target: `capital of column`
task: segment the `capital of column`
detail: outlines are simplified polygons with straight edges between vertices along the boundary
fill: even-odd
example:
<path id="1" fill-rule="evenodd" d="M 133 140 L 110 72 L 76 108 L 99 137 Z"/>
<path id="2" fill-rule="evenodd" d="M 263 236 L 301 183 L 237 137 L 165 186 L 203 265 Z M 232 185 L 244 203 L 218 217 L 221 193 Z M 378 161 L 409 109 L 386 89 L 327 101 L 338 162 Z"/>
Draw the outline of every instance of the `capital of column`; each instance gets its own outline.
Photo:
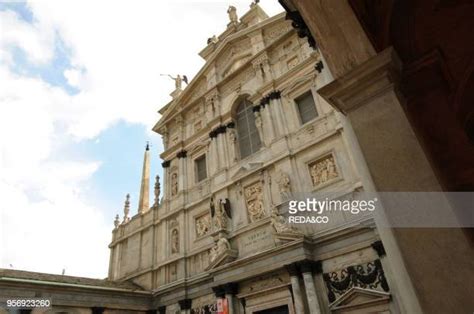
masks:
<path id="1" fill-rule="evenodd" d="M 291 276 L 299 276 L 300 273 L 299 268 L 297 263 L 291 263 L 293 264 L 285 265 L 285 267 L 286 269 L 290 275 Z"/>
<path id="2" fill-rule="evenodd" d="M 216 131 L 218 136 L 219 133 L 220 134 L 226 133 L 226 126 L 222 125 L 218 127 L 217 127 Z"/>
<path id="3" fill-rule="evenodd" d="M 224 298 L 226 293 L 225 288 L 223 285 L 218 286 L 212 287 L 212 289 L 217 299 L 218 298 Z"/>
<path id="4" fill-rule="evenodd" d="M 162 162 L 162 167 L 164 168 L 168 168 L 170 166 L 171 162 L 171 160 L 167 160 Z"/>
<path id="5" fill-rule="evenodd" d="M 224 285 L 224 290 L 226 295 L 227 294 L 234 295 L 238 293 L 238 283 L 232 282 L 233 283 L 228 283 Z"/>
<path id="6" fill-rule="evenodd" d="M 379 240 L 372 243 L 371 246 L 377 253 L 379 257 L 382 257 L 386 255 L 386 253 L 385 249 L 381 240 Z"/>
<path id="7" fill-rule="evenodd" d="M 105 310 L 105 308 L 103 307 L 93 307 L 91 308 L 92 314 L 102 314 Z"/>
<path id="8" fill-rule="evenodd" d="M 183 150 L 179 152 L 178 152 L 176 156 L 178 159 L 182 158 L 186 158 L 187 156 L 187 151 Z"/>
<path id="9" fill-rule="evenodd" d="M 192 306 L 192 299 L 182 299 L 184 300 L 179 300 L 178 302 L 180 306 L 180 309 L 183 310 L 190 310 Z"/>
<path id="10" fill-rule="evenodd" d="M 299 269 L 301 270 L 301 273 L 313 273 L 318 274 L 322 273 L 322 265 L 321 261 L 305 260 L 298 262 Z"/>

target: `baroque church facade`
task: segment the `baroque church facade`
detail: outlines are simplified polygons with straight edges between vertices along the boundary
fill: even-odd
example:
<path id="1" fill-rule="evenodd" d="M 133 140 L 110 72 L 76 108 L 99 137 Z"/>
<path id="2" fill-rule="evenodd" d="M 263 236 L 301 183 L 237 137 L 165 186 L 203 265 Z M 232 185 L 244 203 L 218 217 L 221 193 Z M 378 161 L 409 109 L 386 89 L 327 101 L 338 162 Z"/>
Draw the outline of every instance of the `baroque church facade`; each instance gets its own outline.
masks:
<path id="1" fill-rule="evenodd" d="M 356 199 L 365 188 L 363 158 L 350 125 L 343 114 L 333 109 L 316 91 L 333 80 L 315 43 L 299 33 L 283 13 L 270 17 L 254 2 L 249 10 L 239 19 L 233 7 L 229 7 L 229 24 L 222 34 L 209 38 L 207 45 L 200 53 L 206 63 L 185 89 L 180 75 L 175 78 L 176 88 L 171 95 L 173 99 L 160 110 L 161 117 L 153 129 L 163 137 L 163 183 L 156 177 L 154 201 L 149 203 L 149 149 L 145 151 L 142 185 L 137 214 L 131 217 L 129 197 L 125 200 L 124 215 L 116 218 L 110 249 L 109 274 L 107 280 L 89 280 L 71 277 L 33 275 L 26 272 L 3 271 L 0 275 L 0 291 L 10 291 L 11 296 L 40 289 L 43 296 L 52 296 L 54 306 L 47 313 L 225 313 L 396 313 L 400 312 L 398 293 L 391 283 L 394 276 L 371 213 L 353 215 L 341 213 L 325 224 L 289 224 L 286 218 L 289 200 L 305 193 L 316 193 L 336 199 Z"/>
<path id="2" fill-rule="evenodd" d="M 283 13 L 270 18 L 257 4 L 238 21 L 231 6 L 229 10 L 230 23 L 222 34 L 209 39 L 208 44 L 200 53 L 207 63 L 183 91 L 178 76 L 172 101 L 160 110 L 162 116 L 153 130 L 162 135 L 165 149 L 162 154 L 164 173 L 163 195 L 160 202 L 160 186 L 157 182 L 154 206 L 139 209 L 139 214 L 117 225 L 113 233 L 109 278 L 113 280 L 129 280 L 154 293 L 156 307 L 173 314 L 187 309 L 192 313 L 207 313 L 226 303 L 230 313 L 320 313 L 340 312 L 363 299 L 370 311 L 397 312 L 389 287 L 382 246 L 370 215 L 357 216 L 343 215 L 327 224 L 306 224 L 301 227 L 288 224 L 284 217 L 285 205 L 293 196 L 308 192 L 326 193 L 335 198 L 356 198 L 363 187 L 352 135 L 341 114 L 328 105 L 315 91 L 331 80 L 331 74 L 324 68 L 322 58 L 313 42 L 299 36 Z"/>

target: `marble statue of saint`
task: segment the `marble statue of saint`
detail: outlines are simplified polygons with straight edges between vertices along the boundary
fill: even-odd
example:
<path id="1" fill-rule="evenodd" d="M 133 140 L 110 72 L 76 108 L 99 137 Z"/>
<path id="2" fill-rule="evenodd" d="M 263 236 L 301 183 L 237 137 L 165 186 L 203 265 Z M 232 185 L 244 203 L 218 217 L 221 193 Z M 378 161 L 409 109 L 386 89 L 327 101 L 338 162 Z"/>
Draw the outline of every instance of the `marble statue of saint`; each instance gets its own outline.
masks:
<path id="1" fill-rule="evenodd" d="M 227 223 L 228 219 L 227 214 L 224 208 L 224 203 L 220 199 L 219 204 L 219 205 L 215 211 L 214 220 L 214 225 L 216 230 L 226 230 L 227 228 Z"/>
<path id="2" fill-rule="evenodd" d="M 171 234 L 171 253 L 178 253 L 179 251 L 179 233 L 177 229 L 173 229 L 172 233 Z"/>
<path id="3" fill-rule="evenodd" d="M 183 80 L 187 85 L 188 83 L 188 79 L 186 75 L 181 76 L 181 75 L 178 74 L 176 77 L 174 77 L 168 74 L 161 74 L 161 76 L 167 76 L 174 80 L 175 82 L 175 89 L 177 90 L 181 90 L 182 88 L 182 84 Z"/>
<path id="4" fill-rule="evenodd" d="M 233 23 L 237 23 L 238 21 L 237 11 L 236 7 L 230 5 L 227 11 L 229 18 L 230 22 Z"/>
<path id="5" fill-rule="evenodd" d="M 211 248 L 210 253 L 210 262 L 212 263 L 218 257 L 225 253 L 226 251 L 231 249 L 231 247 L 229 241 L 225 238 L 222 238 L 218 239 L 214 246 Z"/>
<path id="6" fill-rule="evenodd" d="M 291 184 L 290 177 L 285 172 L 281 171 L 279 177 L 277 181 L 280 193 L 280 194 L 284 200 L 290 197 L 291 195 Z"/>
<path id="7" fill-rule="evenodd" d="M 176 172 L 171 175 L 171 195 L 173 196 L 177 195 L 178 191 L 178 176 Z"/>

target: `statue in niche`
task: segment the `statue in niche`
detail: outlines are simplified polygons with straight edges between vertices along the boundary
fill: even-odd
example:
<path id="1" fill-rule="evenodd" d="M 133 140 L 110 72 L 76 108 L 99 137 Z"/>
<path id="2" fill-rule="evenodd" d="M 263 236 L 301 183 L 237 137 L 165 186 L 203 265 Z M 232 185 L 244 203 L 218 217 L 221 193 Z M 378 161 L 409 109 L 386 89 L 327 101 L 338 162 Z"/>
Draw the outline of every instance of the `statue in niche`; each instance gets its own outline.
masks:
<path id="1" fill-rule="evenodd" d="M 287 223 L 285 218 L 279 214 L 278 210 L 276 207 L 272 209 L 271 218 L 271 223 L 273 227 L 277 233 L 286 233 L 301 234 L 300 232 L 291 226 Z"/>
<path id="2" fill-rule="evenodd" d="M 237 133 L 235 129 L 233 128 L 228 128 L 227 131 L 229 135 L 229 139 L 232 144 L 235 144 L 237 140 Z"/>
<path id="3" fill-rule="evenodd" d="M 238 19 L 237 10 L 235 6 L 229 6 L 228 10 L 227 11 L 229 18 L 230 22 L 236 24 L 234 23 L 238 23 Z"/>
<path id="4" fill-rule="evenodd" d="M 265 216 L 263 201 L 263 195 L 262 184 L 259 182 L 255 184 L 246 188 L 244 192 L 247 204 L 247 208 L 251 223 L 259 220 Z"/>
<path id="5" fill-rule="evenodd" d="M 214 205 L 213 199 L 211 199 L 211 215 L 213 216 L 214 220 L 214 226 L 215 230 L 226 230 L 227 228 L 227 223 L 229 219 L 230 217 L 231 219 L 230 207 L 230 203 L 228 199 L 223 200 L 219 200 L 219 205 L 216 209 Z"/>
<path id="6" fill-rule="evenodd" d="M 310 166 L 310 173 L 312 180 L 313 185 L 316 186 L 324 183 L 339 176 L 336 168 L 334 157 L 330 155 L 319 161 L 318 161 Z"/>
<path id="7" fill-rule="evenodd" d="M 160 179 L 159 175 L 156 175 L 155 179 L 154 194 L 155 197 L 154 204 L 157 205 L 159 204 L 159 199 L 161 190 Z"/>
<path id="8" fill-rule="evenodd" d="M 285 200 L 291 197 L 291 181 L 289 175 L 282 171 L 280 171 L 279 176 L 277 180 L 278 185 L 280 194 L 282 198 L 282 200 Z"/>
<path id="9" fill-rule="evenodd" d="M 180 252 L 179 251 L 179 233 L 177 229 L 173 229 L 171 233 L 171 252 L 172 254 Z"/>
<path id="10" fill-rule="evenodd" d="M 171 176 L 171 196 L 173 196 L 177 195 L 178 191 L 178 175 L 175 171 Z"/>
<path id="11" fill-rule="evenodd" d="M 256 111 L 254 112 L 255 120 L 255 124 L 261 140 L 264 141 L 263 132 L 263 124 L 261 115 L 260 111 Z"/>
<path id="12" fill-rule="evenodd" d="M 231 147 L 231 151 L 232 157 L 231 155 L 231 160 L 236 161 L 237 159 L 238 153 L 237 148 L 238 150 L 237 143 L 237 131 L 233 128 L 228 128 L 227 130 Z"/>

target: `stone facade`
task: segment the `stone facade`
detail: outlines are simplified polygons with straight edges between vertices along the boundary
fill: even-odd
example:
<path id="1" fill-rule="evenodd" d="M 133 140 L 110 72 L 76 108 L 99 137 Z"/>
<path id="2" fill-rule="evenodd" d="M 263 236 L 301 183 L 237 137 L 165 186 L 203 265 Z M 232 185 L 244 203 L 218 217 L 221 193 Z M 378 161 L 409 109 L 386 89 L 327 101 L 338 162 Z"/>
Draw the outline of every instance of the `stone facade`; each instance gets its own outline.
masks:
<path id="1" fill-rule="evenodd" d="M 335 110 L 315 92 L 331 81 L 332 77 L 314 43 L 298 33 L 283 13 L 269 18 L 258 5 L 253 3 L 250 10 L 238 20 L 234 9 L 229 8 L 230 23 L 221 35 L 210 38 L 207 46 L 199 53 L 207 62 L 185 89 L 179 84 L 171 94 L 174 99 L 160 110 L 162 117 L 152 130 L 162 135 L 165 150 L 162 154 L 164 173 L 163 184 L 155 183 L 155 203 L 129 219 L 129 201 L 127 196 L 123 220 L 117 219 L 110 248 L 109 281 L 130 283 L 149 293 L 149 309 L 164 313 L 214 313 L 221 302 L 227 302 L 230 313 L 259 313 L 264 310 L 282 313 L 360 313 L 371 311 L 398 313 L 397 294 L 390 291 L 391 275 L 372 215 L 359 216 L 340 214 L 328 224 L 290 225 L 286 222 L 285 213 L 289 199 L 303 193 L 318 193 L 336 198 L 355 199 L 364 188 L 364 174 L 353 152 L 355 139 L 350 125 L 342 114 Z M 242 106 L 250 106 L 251 117 L 246 116 L 252 138 L 244 141 L 239 111 Z M 303 97 L 310 100 L 311 118 L 300 106 L 297 100 Z M 205 176 L 198 166 L 198 161 L 205 157 Z"/>
<path id="2" fill-rule="evenodd" d="M 161 203 L 114 230 L 109 275 L 112 280 L 129 280 L 153 292 L 156 306 L 165 306 L 169 314 L 187 304 L 191 313 L 215 308 L 219 299 L 226 298 L 232 308 L 230 313 L 252 313 L 273 308 L 287 307 L 288 313 L 325 313 L 370 298 L 382 310 L 397 312 L 396 302 L 390 301 L 391 296 L 381 259 L 370 245 L 378 240 L 372 217 L 343 215 L 326 225 L 289 226 L 282 212 L 291 196 L 309 192 L 327 193 L 337 198 L 356 198 L 358 192 L 364 189 L 361 175 L 348 143 L 354 141 L 343 116 L 334 110 L 315 91 L 332 80 L 319 52 L 308 44 L 307 38 L 300 38 L 283 13 L 270 18 L 255 4 L 239 23 L 231 22 L 224 33 L 212 39 L 200 54 L 206 59 L 206 64 L 184 90 L 177 89 L 171 94 L 174 99 L 160 110 L 162 117 L 153 129 L 163 136 L 165 151 L 160 155 L 164 162 L 164 195 Z M 243 158 L 237 113 L 242 102 L 251 104 L 254 123 L 261 147 Z M 340 291 L 331 290 L 336 281 L 344 281 L 348 275 L 348 269 L 360 271 L 360 276 L 383 278 L 385 285 L 373 282 L 361 285 L 361 281 L 348 284 Z M 308 122 L 302 115 L 296 100 L 309 93 L 316 113 Z M 206 161 L 206 177 L 198 180 L 196 161 L 204 157 Z"/>

